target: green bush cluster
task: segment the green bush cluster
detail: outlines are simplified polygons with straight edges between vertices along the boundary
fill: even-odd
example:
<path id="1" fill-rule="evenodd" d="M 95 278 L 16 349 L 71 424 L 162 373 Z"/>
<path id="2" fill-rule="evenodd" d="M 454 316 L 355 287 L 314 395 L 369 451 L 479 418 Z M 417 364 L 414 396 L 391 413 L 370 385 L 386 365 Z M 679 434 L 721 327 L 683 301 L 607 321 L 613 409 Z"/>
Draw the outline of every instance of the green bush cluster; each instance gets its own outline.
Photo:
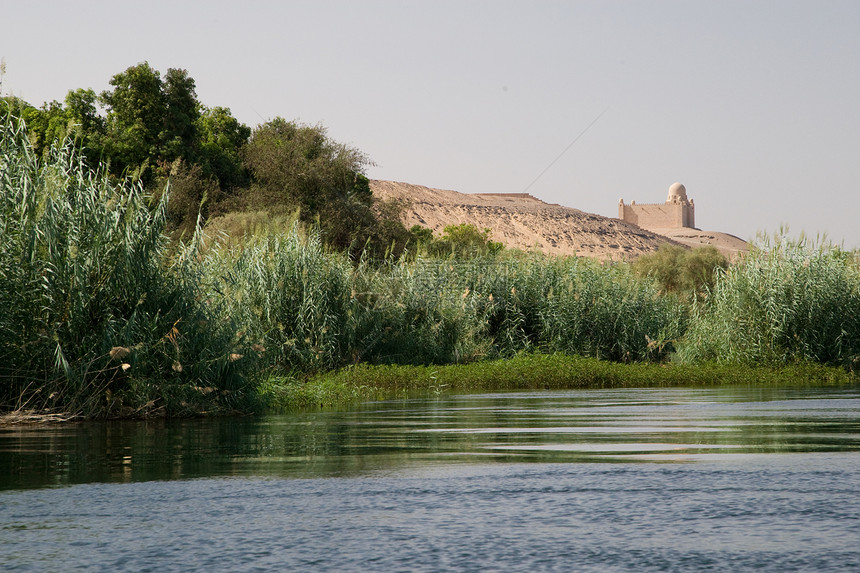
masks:
<path id="1" fill-rule="evenodd" d="M 471 259 L 478 257 L 492 257 L 503 251 L 504 246 L 501 242 L 491 241 L 491 229 L 479 230 L 475 225 L 469 224 L 447 225 L 443 230 L 443 234 L 439 238 L 433 237 L 432 230 L 415 225 L 410 232 L 416 237 L 419 249 L 418 250 L 429 256 L 438 258 Z"/>
<path id="2" fill-rule="evenodd" d="M 689 300 L 706 296 L 713 287 L 721 272 L 725 271 L 729 265 L 728 261 L 714 246 L 706 246 L 689 249 L 680 245 L 665 243 L 655 253 L 641 256 L 633 262 L 633 269 L 636 274 L 643 277 L 653 277 L 664 292 L 676 293 Z"/>

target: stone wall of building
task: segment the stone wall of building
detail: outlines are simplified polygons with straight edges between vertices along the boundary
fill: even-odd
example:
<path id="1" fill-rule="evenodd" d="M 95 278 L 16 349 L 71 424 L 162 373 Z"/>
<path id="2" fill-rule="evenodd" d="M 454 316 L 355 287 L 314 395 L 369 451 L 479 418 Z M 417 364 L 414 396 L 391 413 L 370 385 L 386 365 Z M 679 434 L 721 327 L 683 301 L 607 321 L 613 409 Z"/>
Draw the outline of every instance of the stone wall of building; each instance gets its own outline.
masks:
<path id="1" fill-rule="evenodd" d="M 695 206 L 692 200 L 688 200 L 685 187 L 678 182 L 669 187 L 669 194 L 665 203 L 651 204 L 637 204 L 634 200 L 629 205 L 624 203 L 623 198 L 619 202 L 619 219 L 646 229 L 685 228 L 695 228 Z"/>

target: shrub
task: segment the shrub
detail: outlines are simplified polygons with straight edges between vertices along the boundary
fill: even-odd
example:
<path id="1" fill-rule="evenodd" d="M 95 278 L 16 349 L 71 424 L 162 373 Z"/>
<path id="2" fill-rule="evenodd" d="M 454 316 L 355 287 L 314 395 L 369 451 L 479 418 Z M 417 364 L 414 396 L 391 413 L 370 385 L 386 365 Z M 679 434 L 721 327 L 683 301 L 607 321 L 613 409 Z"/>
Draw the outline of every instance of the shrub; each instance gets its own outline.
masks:
<path id="1" fill-rule="evenodd" d="M 432 256 L 446 258 L 469 259 L 477 257 L 494 256 L 505 248 L 502 243 L 490 240 L 491 233 L 490 229 L 479 230 L 475 225 L 470 224 L 446 225 L 441 237 L 427 243 L 426 247 Z"/>
<path id="2" fill-rule="evenodd" d="M 636 274 L 642 277 L 653 277 L 664 292 L 676 293 L 689 300 L 706 294 L 713 286 L 718 274 L 726 270 L 729 265 L 728 261 L 713 245 L 689 249 L 678 245 L 662 244 L 656 252 L 639 257 L 632 265 Z"/>

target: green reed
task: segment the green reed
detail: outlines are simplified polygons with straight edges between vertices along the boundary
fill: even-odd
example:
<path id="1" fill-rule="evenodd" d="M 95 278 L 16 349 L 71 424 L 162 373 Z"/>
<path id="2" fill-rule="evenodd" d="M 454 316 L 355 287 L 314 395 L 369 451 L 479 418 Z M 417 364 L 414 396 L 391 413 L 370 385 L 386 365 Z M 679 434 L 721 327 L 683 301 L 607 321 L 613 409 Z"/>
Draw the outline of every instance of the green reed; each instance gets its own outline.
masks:
<path id="1" fill-rule="evenodd" d="M 224 302 L 226 313 L 241 326 L 245 337 L 254 344 L 259 354 L 265 357 L 265 364 L 279 368 L 306 371 L 330 368 L 340 365 L 350 351 L 352 315 L 355 300 L 351 293 L 352 268 L 347 258 L 326 253 L 317 235 L 302 237 L 295 225 L 291 232 L 278 234 L 266 233 L 249 237 L 239 245 L 212 249 L 206 262 L 209 288 L 213 296 Z"/>
<path id="2" fill-rule="evenodd" d="M 761 237 L 759 245 L 740 261 L 719 276 L 705 303 L 697 307 L 678 356 L 686 362 L 716 361 L 742 363 L 782 363 L 794 361 L 811 361 L 856 369 L 860 360 L 860 269 L 854 255 L 832 245 L 810 241 L 806 238 L 792 239 L 779 234 L 773 238 Z"/>
<path id="3" fill-rule="evenodd" d="M 345 256 L 325 252 L 317 236 L 303 237 L 295 227 L 289 234 L 258 236 L 237 247 L 213 249 L 208 265 L 212 290 L 228 303 L 228 313 L 265 352 L 268 364 L 279 370 L 304 372 L 317 371 L 360 362 L 380 364 L 453 364 L 515 355 L 526 351 L 566 352 L 627 361 L 663 358 L 672 346 L 665 341 L 679 337 L 684 323 L 684 309 L 675 298 L 659 296 L 651 281 L 636 280 L 626 265 L 603 265 L 587 260 L 527 256 L 506 258 L 486 257 L 473 260 L 421 259 L 351 265 Z"/>
<path id="4" fill-rule="evenodd" d="M 7 121 L 0 130 L 0 402 L 6 408 L 60 409 L 89 416 L 140 415 L 155 412 L 185 412 L 238 407 L 250 395 L 244 355 L 229 325 L 199 301 L 197 259 L 192 246 L 170 254 L 163 233 L 167 193 L 154 206 L 139 187 L 112 181 L 106 174 L 88 169 L 69 143 L 53 148 L 45 162 L 35 157 L 22 125 Z"/>

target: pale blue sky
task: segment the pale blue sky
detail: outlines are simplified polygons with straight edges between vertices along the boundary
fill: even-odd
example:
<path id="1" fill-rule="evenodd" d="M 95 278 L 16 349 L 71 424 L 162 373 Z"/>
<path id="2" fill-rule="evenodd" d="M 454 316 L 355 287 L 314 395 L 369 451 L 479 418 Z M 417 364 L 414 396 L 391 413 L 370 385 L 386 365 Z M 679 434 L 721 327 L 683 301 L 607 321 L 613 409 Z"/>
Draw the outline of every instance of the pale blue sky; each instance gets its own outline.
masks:
<path id="1" fill-rule="evenodd" d="M 186 68 L 197 83 L 198 98 L 208 106 L 228 106 L 240 120 L 252 126 L 277 116 L 325 125 L 333 138 L 361 149 L 375 161 L 369 176 L 466 192 L 522 192 L 597 116 L 606 112 L 528 191 L 542 200 L 616 217 L 618 199 L 661 203 L 674 180 L 684 183 L 697 206 L 697 226 L 749 238 L 787 225 L 793 235 L 823 233 L 848 247 L 860 247 L 860 109 L 860 3 L 856 1 L 627 1 L 505 2 L 497 1 L 125 2 L 121 1 L 31 2 L 0 0 L 0 53 L 8 66 L 2 89 L 35 104 L 64 97 L 68 88 L 106 89 L 111 76 L 144 59 L 163 73 L 170 67 Z"/>

